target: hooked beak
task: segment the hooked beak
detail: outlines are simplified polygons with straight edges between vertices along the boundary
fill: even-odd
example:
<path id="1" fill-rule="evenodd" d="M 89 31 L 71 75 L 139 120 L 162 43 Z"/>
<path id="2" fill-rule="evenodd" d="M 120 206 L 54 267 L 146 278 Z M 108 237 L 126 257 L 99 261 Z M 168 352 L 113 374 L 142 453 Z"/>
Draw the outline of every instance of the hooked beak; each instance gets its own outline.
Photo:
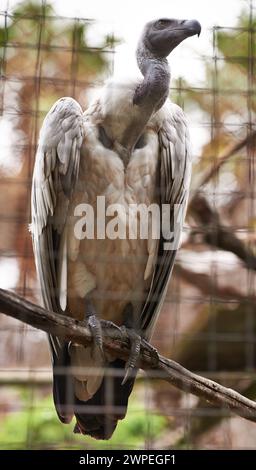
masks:
<path id="1" fill-rule="evenodd" d="M 200 23 L 196 20 L 170 20 L 170 25 L 168 25 L 164 28 L 159 30 L 155 29 L 151 32 L 150 37 L 150 42 L 151 50 L 156 53 L 160 57 L 167 57 L 172 51 L 175 48 L 184 40 L 189 37 L 196 35 L 200 35 L 201 31 L 201 27 Z"/>
<path id="2" fill-rule="evenodd" d="M 183 31 L 184 33 L 184 39 L 191 36 L 196 35 L 200 36 L 201 31 L 201 27 L 200 23 L 196 20 L 184 20 L 180 22 L 180 26 L 178 26 L 176 30 L 179 31 Z"/>
<path id="3" fill-rule="evenodd" d="M 166 32 L 166 40 L 167 46 L 168 48 L 168 43 L 170 48 L 170 52 L 185 39 L 192 36 L 197 35 L 199 36 L 201 32 L 201 27 L 200 23 L 196 20 L 177 20 L 177 24 L 173 26 L 168 30 Z"/>

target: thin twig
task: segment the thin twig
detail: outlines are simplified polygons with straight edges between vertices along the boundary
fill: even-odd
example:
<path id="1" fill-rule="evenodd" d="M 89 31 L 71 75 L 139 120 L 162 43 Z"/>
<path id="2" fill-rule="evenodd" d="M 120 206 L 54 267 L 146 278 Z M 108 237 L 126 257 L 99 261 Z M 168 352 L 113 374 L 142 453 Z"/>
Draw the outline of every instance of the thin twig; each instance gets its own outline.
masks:
<path id="1" fill-rule="evenodd" d="M 237 288 L 233 286 L 228 285 L 228 283 L 217 285 L 215 280 L 208 274 L 201 272 L 196 272 L 192 270 L 186 268 L 180 264 L 176 263 L 174 270 L 175 275 L 181 278 L 191 285 L 196 287 L 198 289 L 203 293 L 205 297 L 210 297 L 212 301 L 212 299 L 224 299 L 231 300 L 235 299 L 243 303 L 255 303 L 256 299 L 256 296 L 252 295 L 250 296 L 243 294 L 243 292 Z"/>
<path id="2" fill-rule="evenodd" d="M 246 146 L 251 146 L 255 145 L 256 135 L 256 130 L 239 142 L 234 145 L 227 147 L 218 161 L 213 167 L 206 171 L 201 180 L 190 201 L 188 209 L 188 213 L 192 215 L 201 225 L 203 230 L 203 237 L 205 242 L 211 246 L 232 252 L 240 258 L 248 269 L 256 270 L 256 257 L 252 251 L 243 243 L 229 227 L 223 225 L 218 213 L 215 209 L 213 209 L 206 198 L 201 191 L 202 187 L 204 186 L 214 177 L 221 167 L 224 164 L 241 149 Z"/>
<path id="3" fill-rule="evenodd" d="M 208 183 L 217 173 L 220 169 L 230 158 L 234 156 L 242 149 L 246 146 L 251 146 L 255 145 L 256 137 L 256 130 L 243 139 L 235 144 L 230 145 L 226 147 L 222 154 L 218 159 L 217 163 L 210 167 L 203 175 L 195 191 L 195 193 Z M 192 203 L 193 199 L 192 197 L 191 201 Z"/>
<path id="4" fill-rule="evenodd" d="M 256 403 L 246 398 L 235 391 L 227 388 L 213 381 L 193 373 L 186 369 L 176 362 L 159 355 L 158 361 L 145 341 L 143 342 L 140 355 L 140 361 L 139 366 L 143 369 L 147 370 L 152 369 L 160 377 L 183 391 L 191 393 L 214 404 L 249 420 L 256 422 Z M 5 314 L 46 332 L 83 345 L 91 344 L 92 338 L 90 331 L 81 323 L 65 315 L 61 315 L 44 309 L 20 297 L 13 293 L 0 289 L 0 311 Z M 124 332 L 120 333 L 119 339 L 111 329 L 103 327 L 104 337 L 104 347 L 106 351 L 116 357 L 127 360 L 129 356 L 129 341 L 128 337 Z"/>
<path id="5" fill-rule="evenodd" d="M 217 211 L 211 207 L 208 201 L 202 194 L 199 193 L 194 196 L 189 206 L 189 212 L 201 225 L 201 230 L 205 243 L 220 249 L 228 251 L 233 253 L 239 257 L 247 268 L 252 270 L 256 270 L 256 257 L 250 248 L 247 247 L 236 235 L 231 228 L 226 226 L 221 223 L 221 219 Z M 195 232 L 200 231 L 200 229 L 196 229 Z"/>

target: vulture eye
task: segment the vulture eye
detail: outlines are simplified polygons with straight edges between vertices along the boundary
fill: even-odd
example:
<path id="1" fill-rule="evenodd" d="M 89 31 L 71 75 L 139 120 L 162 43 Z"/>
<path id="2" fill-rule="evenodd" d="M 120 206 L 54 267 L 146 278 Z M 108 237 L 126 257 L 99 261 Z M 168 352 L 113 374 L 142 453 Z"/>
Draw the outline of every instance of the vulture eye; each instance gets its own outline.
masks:
<path id="1" fill-rule="evenodd" d="M 169 20 L 161 19 L 157 21 L 155 25 L 157 29 L 163 29 L 168 26 L 170 22 Z"/>

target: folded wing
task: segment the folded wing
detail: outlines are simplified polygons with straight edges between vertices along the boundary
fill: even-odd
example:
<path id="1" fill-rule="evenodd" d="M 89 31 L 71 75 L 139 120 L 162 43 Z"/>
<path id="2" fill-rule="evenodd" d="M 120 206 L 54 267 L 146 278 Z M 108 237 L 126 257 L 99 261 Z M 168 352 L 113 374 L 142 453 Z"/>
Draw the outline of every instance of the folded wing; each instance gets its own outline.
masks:
<path id="1" fill-rule="evenodd" d="M 66 224 L 68 210 L 73 190 L 77 181 L 80 159 L 80 150 L 84 136 L 82 108 L 74 99 L 66 97 L 57 101 L 48 113 L 44 121 L 40 134 L 33 176 L 31 205 L 32 209 L 32 219 L 31 228 L 36 265 L 44 306 L 56 312 L 62 313 L 66 310 L 67 298 L 67 257 Z M 56 373 L 54 377 L 54 394 L 55 404 L 61 421 L 68 421 L 72 418 L 62 405 L 67 401 L 65 395 L 68 387 L 66 381 L 65 375 Z M 54 368 L 65 366 L 69 359 L 67 344 L 56 337 L 50 336 L 53 364 Z"/>
<path id="2" fill-rule="evenodd" d="M 159 186 L 161 209 L 161 215 L 162 221 L 168 222 L 165 233 L 161 235 L 157 249 L 158 250 L 156 263 L 149 292 L 142 311 L 140 324 L 146 338 L 150 338 L 153 329 L 165 297 L 166 291 L 173 267 L 178 246 L 180 241 L 182 229 L 188 201 L 191 172 L 191 155 L 188 129 L 185 116 L 181 109 L 177 106 L 169 102 L 163 108 L 159 113 L 159 130 L 158 134 L 159 144 L 160 177 Z"/>

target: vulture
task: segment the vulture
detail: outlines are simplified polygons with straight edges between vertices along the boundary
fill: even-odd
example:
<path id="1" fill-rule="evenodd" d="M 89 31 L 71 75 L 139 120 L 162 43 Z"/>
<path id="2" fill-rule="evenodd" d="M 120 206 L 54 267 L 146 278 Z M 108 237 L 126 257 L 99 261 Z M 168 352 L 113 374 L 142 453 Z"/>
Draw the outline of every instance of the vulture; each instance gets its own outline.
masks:
<path id="1" fill-rule="evenodd" d="M 49 336 L 53 370 L 53 394 L 56 411 L 61 422 L 69 423 L 75 415 L 76 422 L 74 431 L 100 439 L 110 439 L 119 420 L 124 418 L 138 368 L 137 363 L 141 341 L 150 339 L 163 302 L 175 259 L 188 199 L 191 171 L 191 157 L 189 135 L 186 119 L 182 109 L 169 100 L 170 71 L 167 59 L 172 50 L 188 37 L 200 34 L 201 27 L 198 21 L 163 18 L 146 23 L 138 43 L 136 55 L 141 77 L 130 81 L 108 81 L 95 100 L 84 113 L 77 101 L 70 97 L 59 98 L 45 117 L 40 133 L 33 174 L 31 204 L 32 208 L 31 229 L 35 261 L 44 307 L 83 322 L 92 332 L 93 344 L 85 347 L 57 336 Z M 131 353 L 127 362 L 107 355 L 102 348 L 102 321 L 114 330 L 125 328 L 131 343 Z M 169 230 L 160 230 L 157 237 L 152 227 L 156 213 L 149 210 L 147 218 L 139 209 L 140 205 L 147 208 L 153 205 L 159 209 L 161 228 L 163 220 L 169 220 Z M 115 208 L 122 208 L 118 228 L 123 224 L 120 237 L 113 229 L 114 234 L 103 225 L 104 215 L 97 213 L 98 203 L 104 200 L 106 221 L 116 225 Z M 138 235 L 138 224 L 144 221 L 148 228 L 147 236 Z M 178 208 L 179 229 L 175 231 L 175 207 Z M 90 223 L 85 223 L 87 214 L 92 215 Z"/>

